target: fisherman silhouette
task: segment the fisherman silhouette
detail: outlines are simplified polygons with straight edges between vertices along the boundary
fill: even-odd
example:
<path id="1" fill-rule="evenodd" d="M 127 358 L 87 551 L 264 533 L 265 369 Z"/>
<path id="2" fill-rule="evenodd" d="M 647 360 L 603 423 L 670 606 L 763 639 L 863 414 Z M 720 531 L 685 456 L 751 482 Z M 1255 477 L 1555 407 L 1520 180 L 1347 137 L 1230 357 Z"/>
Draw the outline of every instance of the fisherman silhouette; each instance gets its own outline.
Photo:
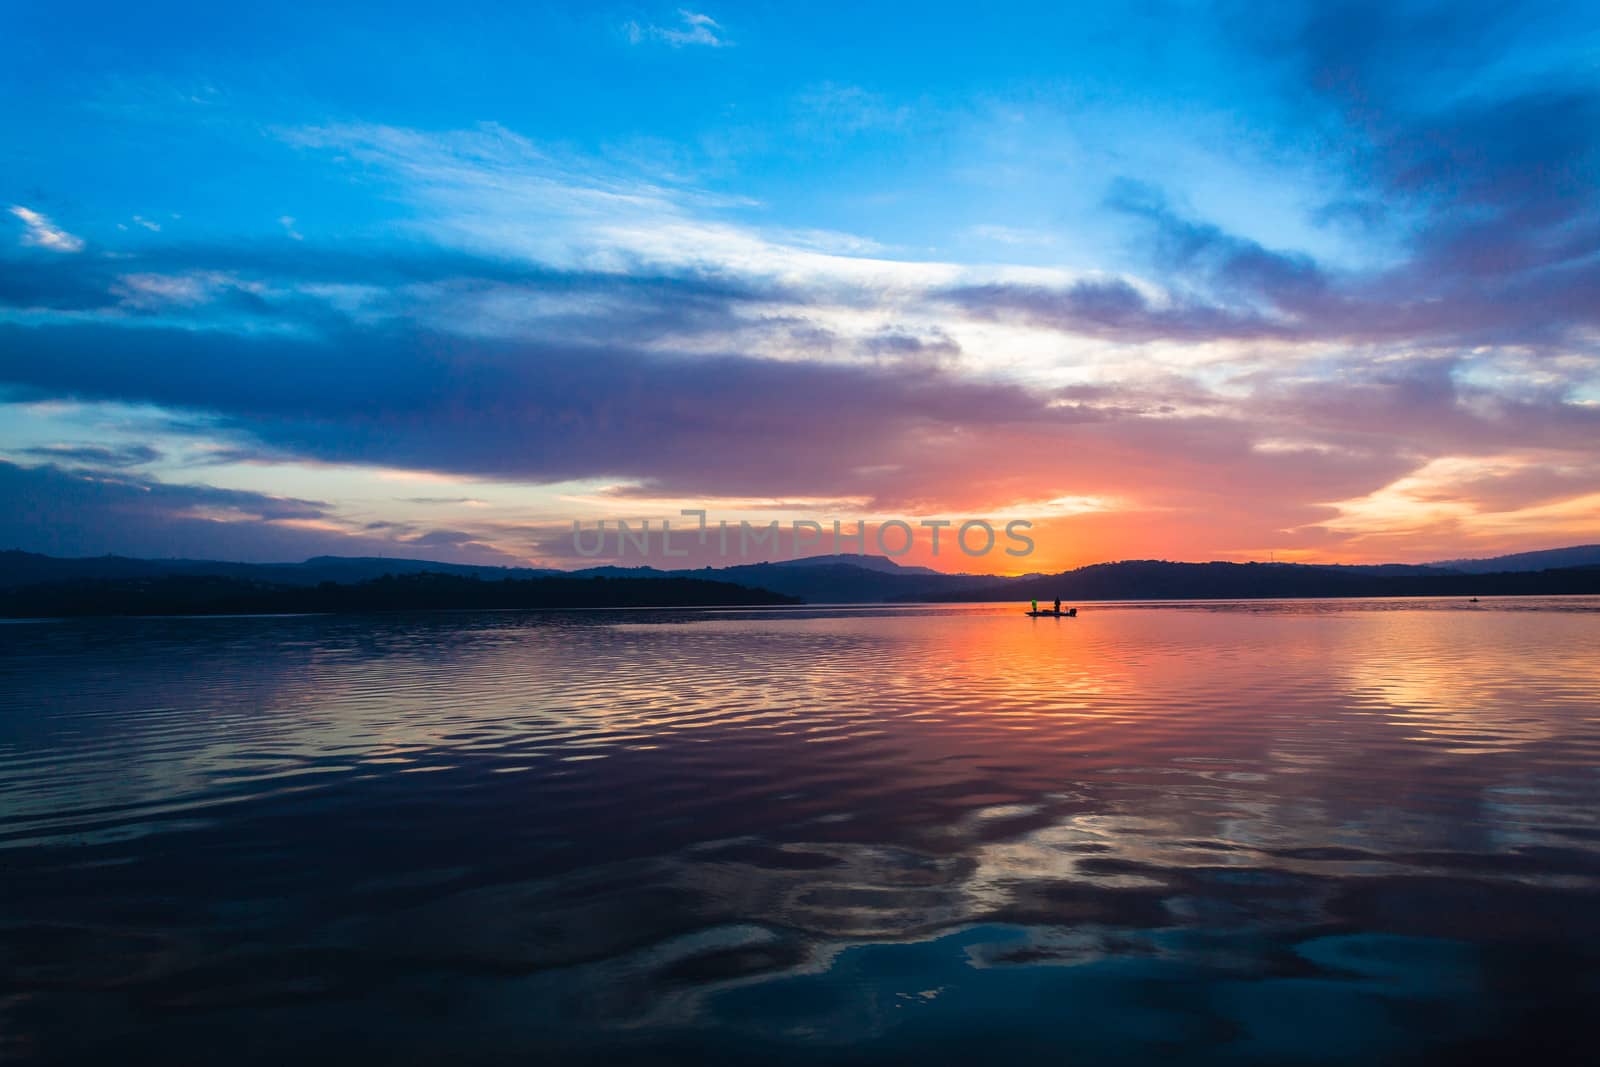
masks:
<path id="1" fill-rule="evenodd" d="M 1056 598 L 1054 602 L 1054 610 L 1058 615 L 1061 610 L 1061 602 L 1060 598 Z"/>

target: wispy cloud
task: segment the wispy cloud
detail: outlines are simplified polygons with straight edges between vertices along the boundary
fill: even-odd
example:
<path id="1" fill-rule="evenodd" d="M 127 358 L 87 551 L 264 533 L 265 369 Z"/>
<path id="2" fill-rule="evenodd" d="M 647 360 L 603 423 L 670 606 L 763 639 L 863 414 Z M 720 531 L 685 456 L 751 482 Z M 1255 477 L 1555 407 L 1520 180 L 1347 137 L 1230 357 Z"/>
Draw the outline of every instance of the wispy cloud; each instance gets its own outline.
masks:
<path id="1" fill-rule="evenodd" d="M 913 114 L 909 106 L 891 103 L 886 97 L 858 86 L 827 82 L 801 94 L 795 101 L 801 118 L 796 122 L 801 132 L 814 136 L 824 135 L 835 139 L 862 132 L 900 129 L 907 125 Z"/>
<path id="2" fill-rule="evenodd" d="M 86 246 L 82 239 L 57 226 L 48 216 L 21 205 L 13 205 L 9 212 L 21 221 L 26 228 L 22 238 L 23 244 L 69 253 L 79 252 Z"/>
<path id="3" fill-rule="evenodd" d="M 725 47 L 732 43 L 726 39 L 724 28 L 710 16 L 685 9 L 679 9 L 680 24 L 675 27 L 641 23 L 633 19 L 623 24 L 623 29 L 631 44 L 640 44 L 650 40 L 660 41 L 675 47 L 692 46 Z"/>
<path id="4" fill-rule="evenodd" d="M 131 444 L 114 447 L 89 444 L 52 444 L 24 449 L 26 455 L 60 465 L 86 466 L 104 468 L 123 468 L 147 465 L 163 458 L 161 452 L 150 446 L 142 444 Z"/>
<path id="5" fill-rule="evenodd" d="M 976 239 L 1011 246 L 1050 246 L 1058 243 L 1054 234 L 1033 229 L 990 224 L 980 224 L 969 227 L 968 235 Z"/>

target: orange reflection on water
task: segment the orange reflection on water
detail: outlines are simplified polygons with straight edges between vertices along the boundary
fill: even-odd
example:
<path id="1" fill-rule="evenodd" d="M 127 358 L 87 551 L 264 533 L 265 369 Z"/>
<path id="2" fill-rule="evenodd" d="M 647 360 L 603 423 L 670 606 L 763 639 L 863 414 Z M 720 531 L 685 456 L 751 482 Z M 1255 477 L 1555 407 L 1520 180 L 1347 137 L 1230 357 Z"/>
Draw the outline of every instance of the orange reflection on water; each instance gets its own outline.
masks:
<path id="1" fill-rule="evenodd" d="M 1336 960 L 1312 985 L 1366 998 L 1434 983 L 1467 943 L 1564 944 L 1599 893 L 1600 599 L 1542 602 L 1268 602 L 1202 605 L 1085 605 L 1078 619 L 1027 619 L 1020 605 L 733 612 L 471 613 L 373 617 L 55 623 L 7 628 L 0 654 L 0 834 L 9 891 L 0 957 L 49 961 L 15 980 L 63 1033 L 126 1017 L 96 998 L 196 1009 L 219 1002 L 264 1022 L 277 1005 L 318 998 L 327 971 L 467 989 L 450 1014 L 449 1040 L 460 1039 L 459 1011 L 488 1033 L 521 1026 L 535 1049 L 552 1032 L 573 1040 L 688 1025 L 765 1026 L 786 1043 L 820 1031 L 865 1039 L 892 1033 L 904 1005 L 929 1006 L 1027 974 L 1116 962 L 1075 994 L 1109 988 L 1133 1005 L 1165 974 L 1158 1011 L 1193 995 L 1168 1023 L 1244 1033 L 1213 990 L 1305 988 L 1306 966 Z M 730 1002 L 771 982 L 837 983 L 818 996 Z M 390 1033 L 410 1021 L 378 995 L 361 1034 Z M 343 1020 L 364 1001 L 334 987 L 328 1017 Z M 852 971 L 874 952 L 913 962 Z M 1464 964 L 1445 976 L 1465 989 L 1480 971 Z"/>

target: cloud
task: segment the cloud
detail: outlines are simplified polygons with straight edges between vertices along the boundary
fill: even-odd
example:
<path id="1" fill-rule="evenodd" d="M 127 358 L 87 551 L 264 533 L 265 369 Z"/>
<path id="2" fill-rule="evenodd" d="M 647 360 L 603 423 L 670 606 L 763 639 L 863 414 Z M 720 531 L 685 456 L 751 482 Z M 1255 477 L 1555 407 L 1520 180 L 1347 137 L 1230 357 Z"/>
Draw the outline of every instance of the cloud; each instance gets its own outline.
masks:
<path id="1" fill-rule="evenodd" d="M 711 16 L 681 8 L 678 13 L 680 22 L 677 27 L 666 27 L 630 20 L 623 25 L 624 33 L 630 42 L 636 45 L 649 40 L 661 41 L 676 48 L 686 46 L 726 47 L 731 43 L 723 36 L 724 30 Z"/>
<path id="2" fill-rule="evenodd" d="M 26 467 L 0 461 L 0 493 L 9 503 L 0 515 L 0 544 L 56 554 L 91 555 L 118 552 L 160 557 L 224 553 L 236 559 L 294 558 L 305 549 L 309 555 L 345 543 L 344 536 L 285 524 L 285 520 L 319 519 L 326 513 L 324 504 L 206 486 L 181 486 L 100 471 L 66 471 L 54 466 Z"/>
<path id="3" fill-rule="evenodd" d="M 1557 344 L 1600 325 L 1600 303 L 1594 299 L 1600 271 L 1600 90 L 1583 66 L 1515 64 L 1519 57 L 1549 55 L 1544 47 L 1519 48 L 1540 27 L 1493 4 L 1466 2 L 1446 5 L 1353 3 L 1316 6 L 1288 35 L 1257 42 L 1275 60 L 1286 56 L 1301 79 L 1293 99 L 1332 109 L 1342 127 L 1325 164 L 1343 169 L 1362 199 L 1337 198 L 1322 210 L 1336 217 L 1384 220 L 1397 229 L 1405 259 L 1396 267 L 1337 282 L 1339 300 L 1322 306 L 1313 316 L 1324 333 L 1337 322 L 1364 322 L 1351 336 L 1436 339 L 1455 344 Z"/>
<path id="4" fill-rule="evenodd" d="M 0 511 L 0 546 L 64 556 L 119 554 L 157 558 L 214 558 L 257 562 L 296 561 L 317 555 L 379 555 L 503 564 L 517 560 L 471 538 L 429 537 L 412 542 L 402 537 L 374 537 L 338 520 L 325 503 L 201 485 L 179 485 L 103 471 L 64 470 L 52 465 L 27 467 L 0 461 L 0 496 L 8 505 Z"/>
<path id="5" fill-rule="evenodd" d="M 65 253 L 75 253 L 83 250 L 85 244 L 82 239 L 56 226 L 48 216 L 20 205 L 14 205 L 9 208 L 11 214 L 23 222 L 25 229 L 22 239 L 23 244 Z"/>
<path id="6" fill-rule="evenodd" d="M 971 315 L 987 319 L 1002 319 L 1010 315 L 1031 324 L 1082 336 L 1095 336 L 1135 343 L 1162 340 L 1200 341 L 1231 339 L 1287 338 L 1293 334 L 1293 326 L 1248 309 L 1226 308 L 1203 302 L 1161 302 L 1124 279 L 1086 280 L 1064 287 L 1000 283 L 949 288 L 936 295 Z"/>
<path id="7" fill-rule="evenodd" d="M 1151 269 L 1136 285 L 1106 280 L 1047 286 L 1010 283 L 958 287 L 941 294 L 980 319 L 1023 321 L 1067 333 L 1136 342 L 1279 339 L 1297 344 L 1383 345 L 1440 352 L 1513 345 L 1554 356 L 1592 349 L 1600 318 L 1600 91 L 1582 67 L 1509 65 L 1521 55 L 1513 43 L 1532 26 L 1492 4 L 1350 3 L 1315 5 L 1242 31 L 1273 69 L 1290 71 L 1283 98 L 1297 131 L 1316 131 L 1320 168 L 1338 192 L 1310 212 L 1313 221 L 1357 230 L 1365 243 L 1382 240 L 1395 254 L 1372 267 L 1335 269 L 1302 252 L 1267 247 L 1177 207 L 1163 189 L 1127 179 L 1113 184 L 1104 206 L 1136 224 L 1130 250 Z"/>
<path id="8" fill-rule="evenodd" d="M 132 399 L 216 417 L 218 425 L 264 445 L 328 462 L 347 462 L 359 454 L 380 465 L 541 482 L 616 475 L 665 480 L 704 492 L 805 493 L 897 452 L 904 463 L 917 426 L 957 419 L 988 424 L 1042 409 L 1042 402 L 1014 386 L 963 381 L 931 371 L 904 378 L 889 370 L 724 356 L 682 358 L 622 347 L 471 338 L 404 330 L 355 331 L 319 340 L 153 328 L 129 331 L 107 326 L 0 327 L 0 347 L 23 356 L 3 367 L 3 377 L 26 395 Z"/>
<path id="9" fill-rule="evenodd" d="M 901 129 L 911 121 L 913 113 L 909 106 L 892 104 L 882 95 L 854 85 L 824 82 L 802 93 L 795 100 L 797 115 L 794 126 L 797 132 L 807 136 L 827 140 L 836 140 L 867 131 L 881 131 Z"/>
<path id="10" fill-rule="evenodd" d="M 113 322 L 134 315 L 218 328 L 271 328 L 319 332 L 394 321 L 422 322 L 472 332 L 582 337 L 599 330 L 608 338 L 707 335 L 740 328 L 740 309 L 773 303 L 802 303 L 808 298 L 800 291 L 764 280 L 680 268 L 622 271 L 561 269 L 503 257 L 427 248 L 368 254 L 325 245 L 286 255 L 283 245 L 179 245 L 142 248 L 114 259 L 28 260 L 0 256 L 0 308 L 28 311 L 98 312 Z"/>
<path id="11" fill-rule="evenodd" d="M 426 533 L 407 538 L 406 543 L 422 547 L 447 547 L 454 548 L 470 544 L 480 544 L 478 535 L 464 531 L 450 530 L 433 530 Z"/>
<path id="12" fill-rule="evenodd" d="M 22 449 L 22 454 L 46 460 L 58 464 L 67 464 L 103 468 L 125 468 L 145 465 L 156 462 L 164 457 L 160 451 L 147 445 L 133 444 L 114 447 L 88 444 L 73 445 L 55 444 Z"/>
<path id="13" fill-rule="evenodd" d="M 1489 345 L 1533 346 L 1559 354 L 1600 329 L 1600 225 L 1558 209 L 1547 226 L 1508 198 L 1461 209 L 1466 223 L 1448 212 L 1413 235 L 1409 261 L 1373 272 L 1330 272 L 1305 254 L 1277 251 L 1175 211 L 1158 190 L 1125 181 L 1114 187 L 1107 206 L 1143 223 L 1149 241 L 1142 247 L 1158 270 L 1155 281 L 1136 283 L 1125 278 L 1087 279 L 1063 286 L 1005 283 L 948 287 L 934 295 L 982 319 L 1012 318 L 1065 333 L 1134 342 L 1278 339 L 1298 343 L 1401 344 L 1443 350 Z M 1463 186 L 1481 180 L 1464 168 L 1454 180 Z M 1542 115 L 1529 123 L 1564 122 L 1559 116 Z M 1558 162 L 1523 161 L 1535 171 Z"/>
<path id="14" fill-rule="evenodd" d="M 921 513 L 1016 506 L 1068 496 L 1114 497 L 1192 517 L 1222 509 L 1257 536 L 1333 517 L 1331 502 L 1370 494 L 1440 453 L 1534 448 L 1592 457 L 1600 432 L 1600 413 L 1551 394 L 1511 399 L 1457 383 L 1454 364 L 1433 364 L 1425 374 L 1381 366 L 1347 382 L 1257 383 L 1253 395 L 1226 402 L 1190 383 L 1152 392 L 1119 385 L 1052 392 L 969 378 L 930 366 L 848 366 L 727 356 L 684 358 L 620 347 L 565 346 L 392 331 L 320 340 L 142 329 L 129 336 L 101 326 L 0 327 L 2 347 L 28 356 L 6 375 L 26 395 L 138 400 L 172 410 L 205 412 L 209 429 L 284 455 L 337 464 L 369 464 L 535 484 L 607 478 L 632 487 L 619 497 L 854 499 L 867 508 Z"/>
<path id="15" fill-rule="evenodd" d="M 1059 242 L 1054 234 L 1037 230 L 992 224 L 980 224 L 969 227 L 967 232 L 970 236 L 979 240 L 1014 246 L 1030 246 L 1043 247 L 1055 245 Z"/>
<path id="16" fill-rule="evenodd" d="M 430 471 L 534 485 L 600 478 L 620 487 L 615 499 L 822 498 L 911 513 L 1032 506 L 1071 495 L 1113 498 L 1141 522 L 1143 544 L 1194 523 L 1209 551 L 1292 542 L 1330 550 L 1363 533 L 1333 530 L 1340 502 L 1365 498 L 1442 455 L 1540 450 L 1541 461 L 1585 472 L 1598 435 L 1594 410 L 1574 398 L 1596 367 L 1556 342 L 1571 333 L 1555 315 L 1527 330 L 1508 304 L 1409 307 L 1405 292 L 1255 243 L 1183 214 L 1148 186 L 1119 185 L 1109 202 L 1139 225 L 1159 280 L 1103 273 L 1063 284 L 1016 280 L 949 286 L 856 284 L 848 273 L 779 277 L 713 258 L 691 267 L 628 259 L 609 269 L 581 269 L 495 253 L 409 243 L 392 252 L 268 245 L 160 245 L 117 260 L 0 261 L 0 302 L 80 311 L 79 321 L 25 317 L 0 327 L 0 379 L 20 397 L 146 403 L 200 424 L 238 457 Z M 1009 330 L 1086 380 L 1053 389 L 994 360 L 992 325 Z M 1542 353 L 1542 391 L 1483 378 L 1526 375 L 1523 356 L 1449 353 L 1449 346 L 1492 329 Z M 456 188 L 515 181 L 474 141 Z M 1161 347 L 1178 343 L 1183 355 L 1213 345 L 1207 383 L 1159 365 Z M 374 136 L 430 177 L 453 173 L 418 140 Z M 1055 333 L 1111 346 L 1103 363 L 1080 363 L 1037 339 Z M 1110 547 L 1113 519 L 1081 515 L 1067 523 Z M 1549 311 L 1548 294 L 1530 293 L 1523 302 Z M 1582 472 L 1560 483 L 1578 493 Z"/>
<path id="17" fill-rule="evenodd" d="M 1113 555 L 1241 551 L 1268 546 L 1335 552 L 1377 541 L 1372 519 L 1397 500 L 1426 511 L 1444 499 L 1456 537 L 1467 523 L 1588 500 L 1600 466 L 1600 174 L 1600 94 L 1572 72 L 1506 68 L 1492 35 L 1518 32 L 1514 21 L 1475 31 L 1476 11 L 1385 4 L 1266 20 L 1251 28 L 1286 78 L 1263 139 L 1293 144 L 1316 179 L 1300 220 L 1379 250 L 1340 261 L 1193 205 L 1183 189 L 1122 179 L 1106 188 L 1097 219 L 1126 242 L 1099 270 L 956 263 L 846 235 L 763 223 L 781 208 L 707 191 L 684 165 L 667 177 L 632 162 L 539 144 L 499 126 L 436 132 L 357 124 L 278 132 L 293 147 L 347 169 L 401 210 L 380 246 L 275 240 L 211 245 L 151 236 L 113 257 L 0 256 L 0 382 L 14 398 L 153 404 L 175 433 L 202 435 L 218 460 L 389 467 L 530 485 L 590 480 L 602 505 L 698 500 L 825 501 L 892 511 L 1040 507 L 1067 497 L 1116 501 L 1115 509 L 1051 517 L 1061 535 Z M 828 84 L 801 102 L 831 129 L 899 128 L 917 117 L 862 89 Z M 453 551 L 512 535 L 450 515 L 448 531 L 361 515 L 353 525 Z M 717 23 L 688 11 L 670 28 L 631 24 L 635 43 L 726 44 Z M 21 454 L 108 471 L 123 460 L 109 452 Z M 1025 246 L 1033 229 L 966 226 L 963 237 Z M 1094 249 L 1060 237 L 1061 258 L 1096 263 Z M 426 509 L 465 498 L 403 498 Z"/>

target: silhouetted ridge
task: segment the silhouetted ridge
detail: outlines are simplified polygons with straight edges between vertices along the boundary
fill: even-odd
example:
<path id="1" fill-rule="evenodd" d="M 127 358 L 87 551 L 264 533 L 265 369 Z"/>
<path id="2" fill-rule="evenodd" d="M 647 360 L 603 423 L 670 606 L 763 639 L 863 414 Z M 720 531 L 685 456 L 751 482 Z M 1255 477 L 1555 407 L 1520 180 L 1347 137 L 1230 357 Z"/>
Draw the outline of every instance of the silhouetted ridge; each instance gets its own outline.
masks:
<path id="1" fill-rule="evenodd" d="M 1533 572 L 1470 574 L 1413 566 L 1340 566 L 1258 563 L 1179 563 L 1160 561 L 1125 561 L 1093 565 L 1058 574 L 1009 579 L 932 598 L 944 601 L 1025 600 L 1077 600 L 1308 598 L 1379 596 L 1464 596 L 1600 594 L 1600 567 L 1567 568 Z"/>
<path id="2" fill-rule="evenodd" d="M 310 587 L 295 587 L 213 575 L 71 581 L 30 586 L 0 593 L 0 616 L 13 617 L 367 612 L 451 609 L 536 609 L 777 605 L 797 603 L 794 598 L 729 583 L 677 577 L 632 579 L 549 577 L 492 581 L 453 575 L 423 573 L 384 577 L 353 584 L 326 582 Z"/>
<path id="3" fill-rule="evenodd" d="M 1482 559 L 1462 559 L 1439 562 L 1433 566 L 1471 573 L 1506 572 L 1594 566 L 1600 565 L 1600 543 L 1512 554 Z"/>
<path id="4" fill-rule="evenodd" d="M 1538 558 L 1587 559 L 1593 545 L 1502 558 L 1513 565 L 1491 574 L 1467 560 L 1456 568 L 1413 564 L 1344 565 L 1271 563 L 1180 563 L 1152 560 L 1097 564 L 1058 574 L 1030 574 L 1019 577 L 947 573 L 900 565 L 882 556 L 841 554 L 793 560 L 671 570 L 650 567 L 605 565 L 573 571 L 491 567 L 378 557 L 316 557 L 302 562 L 262 564 L 196 560 L 145 560 L 120 557 L 58 558 L 18 551 L 0 551 L 0 590 L 63 582 L 149 580 L 163 577 L 224 578 L 265 588 L 316 586 L 327 581 L 353 586 L 384 576 L 444 575 L 486 581 L 548 579 L 572 582 L 595 578 L 660 581 L 678 579 L 735 584 L 817 604 L 931 601 L 1140 599 L 1437 595 L 1540 595 L 1595 592 L 1587 565 L 1535 568 L 1521 565 Z M 1495 577 L 1507 573 L 1523 573 L 1523 578 Z"/>
<path id="5" fill-rule="evenodd" d="M 433 573 L 490 579 L 539 577 L 545 575 L 564 576 L 567 572 L 546 569 L 481 566 L 404 558 L 316 556 L 298 563 L 250 563 L 215 560 L 170 559 L 145 559 L 115 556 L 63 558 L 14 550 L 0 551 L 0 589 L 52 582 L 104 579 L 150 578 L 164 576 L 217 576 L 287 586 L 315 585 L 325 581 L 356 583 L 388 575 Z"/>

